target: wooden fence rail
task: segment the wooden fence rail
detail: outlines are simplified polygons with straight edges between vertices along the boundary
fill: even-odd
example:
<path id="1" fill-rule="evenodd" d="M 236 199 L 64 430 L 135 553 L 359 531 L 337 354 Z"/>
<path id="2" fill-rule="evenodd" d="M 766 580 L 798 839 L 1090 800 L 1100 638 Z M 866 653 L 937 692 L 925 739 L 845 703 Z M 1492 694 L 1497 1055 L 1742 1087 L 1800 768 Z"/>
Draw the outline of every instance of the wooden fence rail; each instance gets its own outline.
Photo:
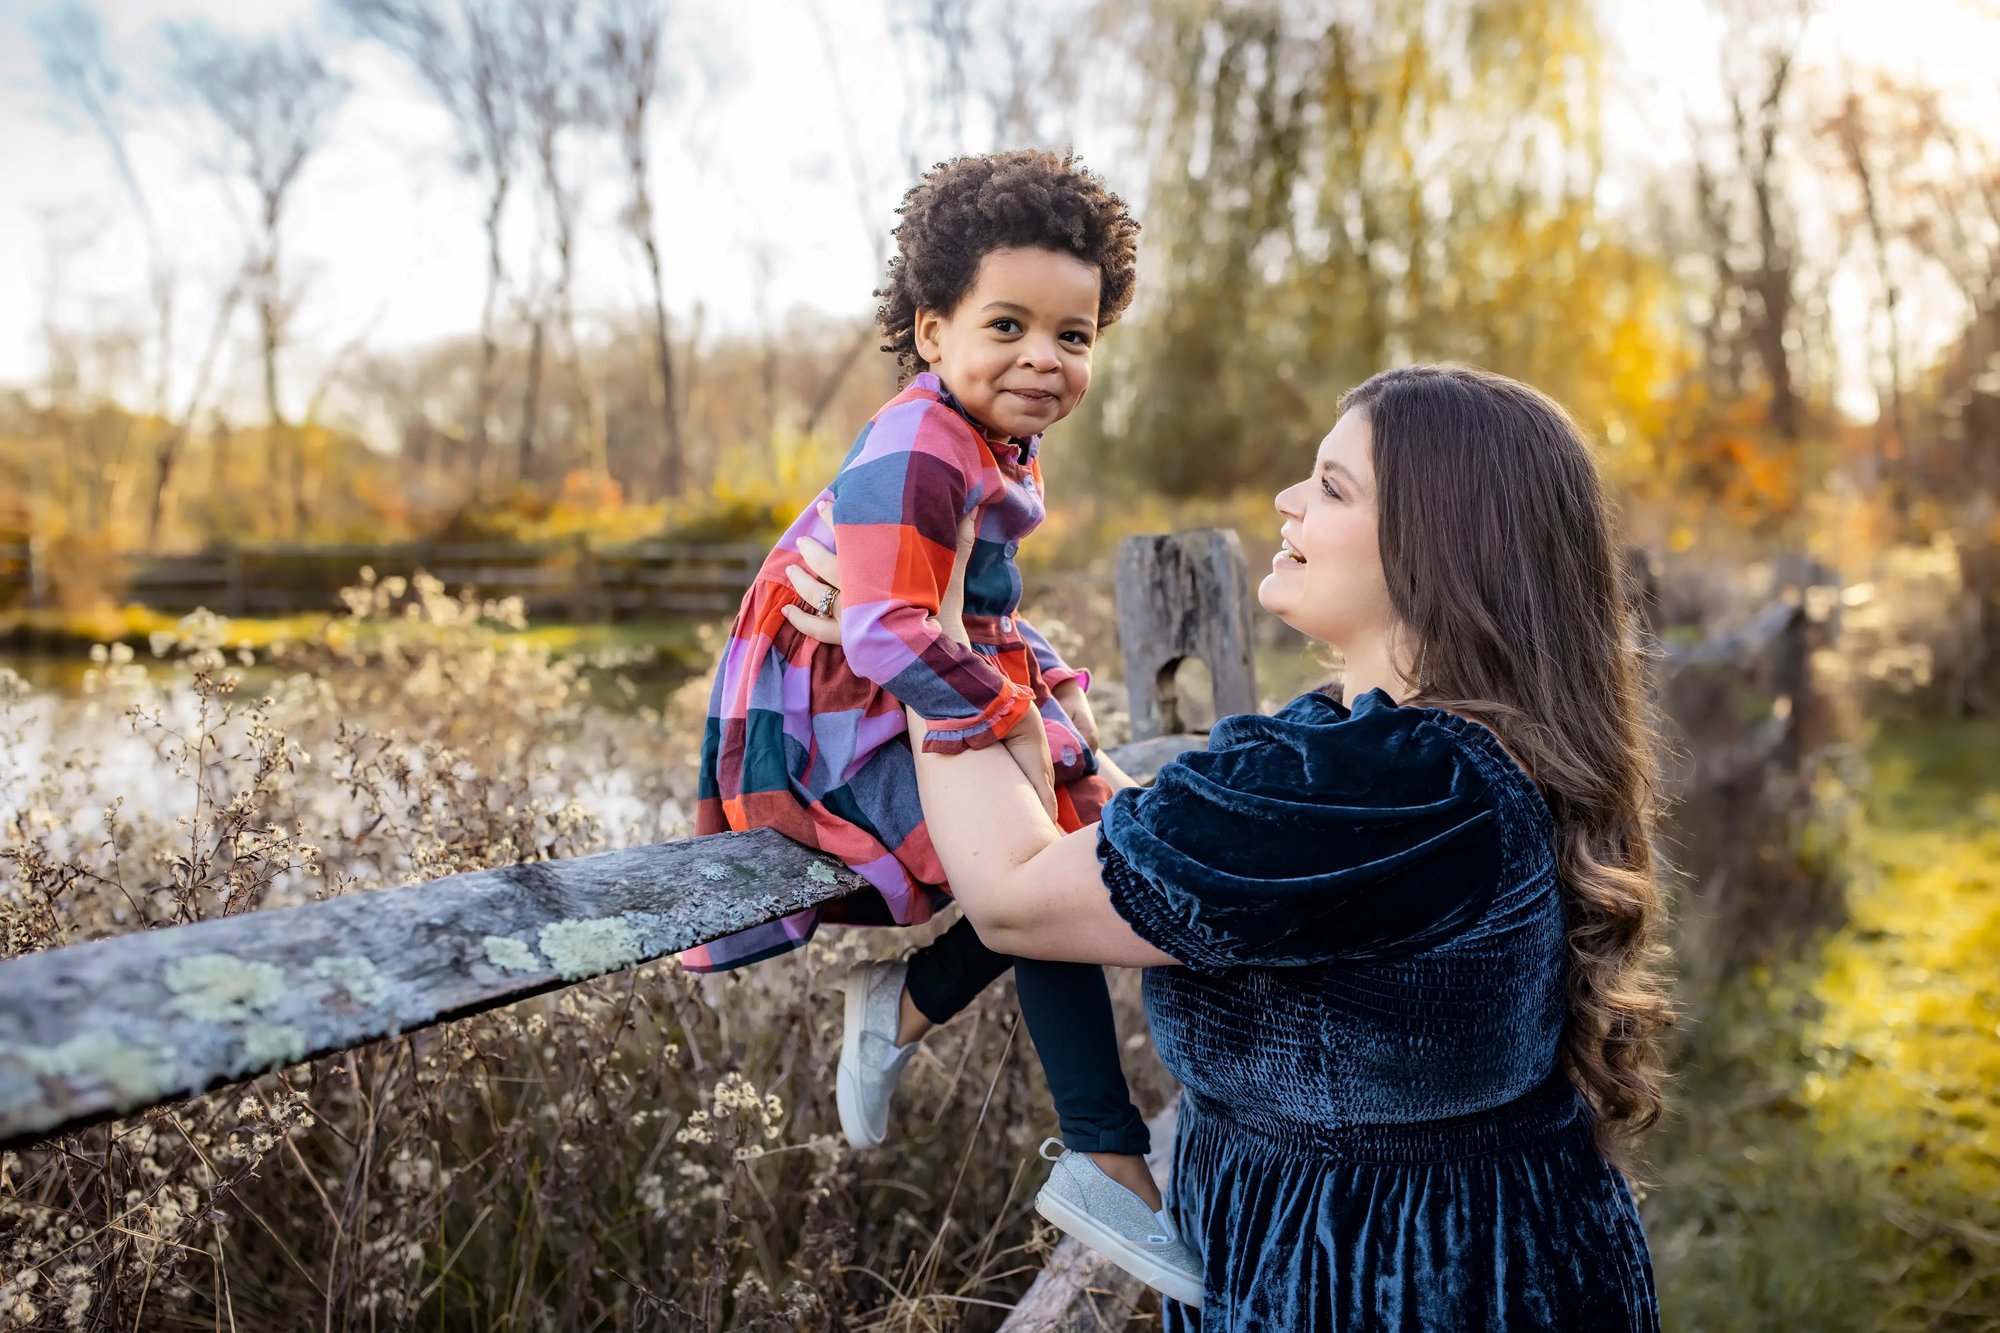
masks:
<path id="1" fill-rule="evenodd" d="M 521 597 L 530 618 L 592 621 L 723 614 L 734 610 L 767 552 L 762 544 L 649 541 L 601 548 L 581 539 L 532 543 L 486 542 L 213 547 L 193 554 L 159 555 L 123 552 L 50 552 L 35 545 L 0 546 L 0 611 L 124 599 L 174 613 L 203 607 L 234 618 L 341 610 L 339 594 L 365 565 L 383 578 L 429 572 L 454 592 L 468 586 L 485 598 Z"/>
<path id="2" fill-rule="evenodd" d="M 678 952 L 863 887 L 846 866 L 768 831 L 715 836 L 463 874 L 425 883 L 73 945 L 0 962 L 0 1147 L 14 1148 L 283 1067 L 489 1009 Z M 1175 714 L 1171 668 L 1186 655 L 1205 656 L 1224 712 L 1237 707 L 1250 671 L 1243 555 L 1232 537 L 1182 533 L 1170 538 L 1134 538 L 1121 558 L 1120 608 L 1148 608 L 1120 621 L 1133 671 L 1135 741 L 1111 754 L 1142 782 L 1201 737 L 1156 734 Z M 1663 696 L 1671 712 L 1723 710 L 1722 731 L 1740 749 L 1710 745 L 1681 789 L 1742 783 L 1746 771 L 1800 754 L 1809 683 L 1811 595 L 1794 589 L 1733 634 L 1669 652 Z M 1136 1284 L 1068 1242 L 1018 1307 L 1010 1330 L 1122 1325 L 1137 1296 Z M 1167 565 L 1184 571 L 1178 595 L 1160 596 L 1154 572 Z M 1155 1123 L 1164 1153 L 1172 1143 L 1172 1106 Z M 1760 716 L 1735 694 L 1744 682 L 1766 700 Z M 1219 608 L 1223 624 L 1198 623 Z"/>

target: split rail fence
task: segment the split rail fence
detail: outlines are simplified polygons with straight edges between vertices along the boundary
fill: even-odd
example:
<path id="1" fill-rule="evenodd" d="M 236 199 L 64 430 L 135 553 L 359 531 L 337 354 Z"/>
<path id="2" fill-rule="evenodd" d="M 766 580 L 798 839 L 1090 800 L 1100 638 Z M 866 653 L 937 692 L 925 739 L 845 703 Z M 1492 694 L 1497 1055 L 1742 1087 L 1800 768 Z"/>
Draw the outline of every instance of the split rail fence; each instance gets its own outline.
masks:
<path id="1" fill-rule="evenodd" d="M 767 552 L 762 544 L 655 541 L 600 547 L 581 538 L 537 543 L 489 542 L 251 546 L 222 545 L 186 555 L 51 551 L 38 545 L 0 545 L 0 609 L 35 609 L 104 599 L 127 600 L 174 613 L 204 607 L 233 618 L 340 610 L 339 593 L 364 565 L 383 577 L 427 571 L 454 591 L 470 585 L 484 598 L 520 597 L 530 619 L 563 619 L 583 622 L 726 614 L 734 610 Z"/>
<path id="2" fill-rule="evenodd" d="M 0 1148 L 20 1147 L 321 1056 L 336 1054 L 658 959 L 864 887 L 845 865 L 768 831 L 733 833 L 467 873 L 424 883 L 78 944 L 0 962 Z M 1234 533 L 1210 530 L 1128 540 L 1119 558 L 1118 595 L 1122 649 L 1136 740 L 1111 753 L 1142 782 L 1201 737 L 1174 733 L 1184 702 L 1173 695 L 1179 663 L 1197 655 L 1211 668 L 1213 715 L 1256 709 L 1248 572 Z M 1730 743 L 1697 760 L 1685 790 L 1716 783 L 1745 801 L 1751 775 L 1800 760 L 1810 662 L 1811 594 L 1794 588 L 1735 633 L 1668 654 L 1664 690 L 1669 707 L 1728 709 Z M 1012 1332 L 1122 1326 L 1141 1295 L 1136 1281 L 1066 1241 L 1005 1324 Z M 1173 1106 L 1154 1117 L 1154 1142 L 1171 1152 Z"/>

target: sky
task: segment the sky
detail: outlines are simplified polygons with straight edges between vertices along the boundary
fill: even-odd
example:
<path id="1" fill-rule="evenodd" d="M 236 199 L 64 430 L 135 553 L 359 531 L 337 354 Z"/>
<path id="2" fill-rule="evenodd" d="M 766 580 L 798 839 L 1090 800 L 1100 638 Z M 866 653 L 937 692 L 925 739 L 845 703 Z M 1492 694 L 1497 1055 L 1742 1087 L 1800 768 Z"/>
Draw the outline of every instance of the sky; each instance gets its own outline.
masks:
<path id="1" fill-rule="evenodd" d="M 659 128 L 654 184 L 673 316 L 714 333 L 774 328 L 792 308 L 851 315 L 866 310 L 877 279 L 877 248 L 907 181 L 902 109 L 914 82 L 894 58 L 883 0 L 680 0 L 672 41 L 704 53 L 721 78 L 688 94 Z M 285 228 L 285 251 L 301 296 L 286 394 L 294 411 L 343 347 L 388 354 L 475 329 L 485 286 L 480 187 L 453 168 L 451 127 L 392 54 L 367 44 L 330 40 L 326 58 L 354 83 L 327 142 L 302 175 Z M 143 239 L 98 139 L 61 116 L 42 73 L 31 28 L 44 0 L 0 3 L 0 221 L 0 385 L 32 384 L 47 372 L 43 322 L 51 308 L 67 326 L 138 324 L 146 318 Z M 1687 117 L 1717 112 L 1719 24 L 1705 0 L 1600 0 L 1613 53 L 1606 131 L 1611 160 L 1663 162 L 1685 155 Z M 1815 63 L 1917 70 L 2000 119 L 2000 24 L 1976 16 L 1967 0 L 1823 0 L 1804 55 Z M 241 225 L 191 146 L 209 133 L 198 119 L 161 99 L 140 106 L 130 132 L 136 171 L 163 218 L 182 274 L 180 382 L 184 388 L 216 297 L 242 252 Z M 246 33 L 314 21 L 318 0 L 103 0 L 109 54 L 140 92 L 163 61 L 162 23 L 197 18 Z M 648 299 L 639 253 L 616 233 L 622 193 L 617 165 L 607 158 L 590 171 L 578 272 L 579 307 L 586 319 L 632 309 Z M 1115 183 L 1137 193 L 1143 172 L 1121 130 L 1085 109 L 1071 121 L 1076 147 Z M 534 217 L 522 206 L 509 216 L 510 248 L 525 279 Z M 247 342 L 230 361 L 229 393 L 248 396 L 255 374 Z M 1865 291 L 1836 292 L 1846 327 L 1865 320 Z"/>

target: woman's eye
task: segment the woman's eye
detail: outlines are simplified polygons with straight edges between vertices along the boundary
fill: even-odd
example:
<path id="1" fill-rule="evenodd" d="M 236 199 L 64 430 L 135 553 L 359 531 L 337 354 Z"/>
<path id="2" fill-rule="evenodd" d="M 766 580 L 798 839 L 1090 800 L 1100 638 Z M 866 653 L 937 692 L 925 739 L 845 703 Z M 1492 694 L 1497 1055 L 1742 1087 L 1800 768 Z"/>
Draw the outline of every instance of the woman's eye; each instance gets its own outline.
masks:
<path id="1" fill-rule="evenodd" d="M 1324 493 L 1331 499 L 1338 500 L 1342 497 L 1329 478 L 1321 478 L 1321 486 Z"/>
<path id="2" fill-rule="evenodd" d="M 994 321 L 990 327 L 1003 334 L 1011 334 L 1020 331 L 1020 323 L 1012 318 L 1003 317 Z"/>

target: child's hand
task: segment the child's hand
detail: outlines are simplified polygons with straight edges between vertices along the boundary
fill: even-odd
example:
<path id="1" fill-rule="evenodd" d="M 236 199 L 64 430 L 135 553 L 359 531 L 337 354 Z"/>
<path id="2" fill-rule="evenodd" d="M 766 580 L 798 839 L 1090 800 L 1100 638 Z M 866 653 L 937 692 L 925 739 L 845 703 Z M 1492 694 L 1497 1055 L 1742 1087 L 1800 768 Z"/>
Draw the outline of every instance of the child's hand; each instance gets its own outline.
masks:
<path id="1" fill-rule="evenodd" d="M 1054 790 L 1054 769 L 1046 733 L 1039 714 L 1030 711 L 1002 740 L 1002 744 L 1031 784 L 1052 822 L 1060 822 Z"/>
<path id="2" fill-rule="evenodd" d="M 1052 696 L 1069 716 L 1085 745 L 1094 751 L 1100 748 L 1098 727 L 1093 712 L 1083 689 L 1076 679 L 1071 679 L 1052 690 Z"/>

